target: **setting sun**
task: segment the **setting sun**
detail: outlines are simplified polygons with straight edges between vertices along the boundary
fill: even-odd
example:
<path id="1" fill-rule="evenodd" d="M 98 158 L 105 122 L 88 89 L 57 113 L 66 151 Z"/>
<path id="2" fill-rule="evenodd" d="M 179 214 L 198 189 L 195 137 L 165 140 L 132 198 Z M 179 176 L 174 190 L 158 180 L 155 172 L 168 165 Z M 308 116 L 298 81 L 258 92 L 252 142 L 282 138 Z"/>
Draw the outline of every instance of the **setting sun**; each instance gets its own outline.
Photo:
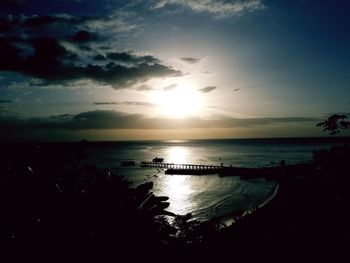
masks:
<path id="1" fill-rule="evenodd" d="M 158 109 L 161 115 L 173 118 L 185 118 L 189 116 L 197 114 L 201 109 L 202 105 L 200 95 L 197 91 L 188 86 L 180 86 L 170 90 L 166 91 L 162 90 L 157 92 L 154 97 L 155 101 L 159 108 Z"/>

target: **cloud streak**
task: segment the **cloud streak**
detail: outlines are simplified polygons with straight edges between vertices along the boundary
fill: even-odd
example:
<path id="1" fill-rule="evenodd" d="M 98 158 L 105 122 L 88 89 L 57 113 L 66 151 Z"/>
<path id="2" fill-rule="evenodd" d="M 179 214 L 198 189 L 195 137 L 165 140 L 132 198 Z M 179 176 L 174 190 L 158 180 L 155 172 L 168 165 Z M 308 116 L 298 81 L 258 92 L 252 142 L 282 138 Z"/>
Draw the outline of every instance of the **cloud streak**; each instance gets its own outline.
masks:
<path id="1" fill-rule="evenodd" d="M 204 93 L 208 93 L 216 89 L 216 86 L 209 86 L 202 88 L 197 91 Z"/>
<path id="2" fill-rule="evenodd" d="M 154 88 L 148 85 L 144 84 L 142 85 L 141 85 L 135 88 L 136 90 L 141 91 L 149 91 L 154 90 Z"/>
<path id="3" fill-rule="evenodd" d="M 243 0 L 237 1 L 239 0 L 234 1 L 216 0 L 189 0 L 185 1 L 179 0 L 156 0 L 152 7 L 154 9 L 164 8 L 170 5 L 176 5 L 184 7 L 192 10 L 195 12 L 205 12 L 213 14 L 218 17 L 226 17 L 235 15 L 240 14 L 244 12 L 249 12 L 265 8 L 261 0 Z"/>
<path id="4" fill-rule="evenodd" d="M 5 104 L 9 103 L 13 103 L 13 100 L 0 100 L 0 104 L 4 104 L 7 103 Z"/>
<path id="5" fill-rule="evenodd" d="M 110 52 L 112 53 L 107 53 L 107 58 L 108 58 L 115 61 L 133 64 L 150 63 L 160 63 L 160 61 L 159 59 L 149 55 L 145 56 L 137 56 L 127 52 Z"/>
<path id="6" fill-rule="evenodd" d="M 177 84 L 173 84 L 169 85 L 163 88 L 163 91 L 168 91 L 176 89 L 178 86 Z"/>
<path id="7" fill-rule="evenodd" d="M 154 107 L 155 105 L 151 103 L 147 102 L 137 101 L 128 101 L 116 102 L 112 101 L 114 102 L 94 102 L 93 105 L 119 105 L 136 106 L 141 106 Z"/>
<path id="8" fill-rule="evenodd" d="M 194 64 L 199 62 L 200 60 L 200 59 L 192 57 L 182 57 L 181 60 L 190 64 Z"/>
<path id="9" fill-rule="evenodd" d="M 244 119 L 224 117 L 212 119 L 202 119 L 193 117 L 185 119 L 151 118 L 141 114 L 128 114 L 112 110 L 96 110 L 80 113 L 75 115 L 67 114 L 45 117 L 47 118 L 37 118 L 25 119 L 12 116 L 0 116 L 0 128 L 8 130 L 37 129 L 44 129 L 48 128 L 55 129 L 79 130 L 88 129 L 171 129 L 194 128 L 236 128 L 243 127 L 247 128 L 259 126 L 263 126 L 280 124 L 316 122 L 321 120 L 317 118 L 305 117 L 254 118 L 246 118 Z M 136 102 L 130 102 L 132 106 Z"/>

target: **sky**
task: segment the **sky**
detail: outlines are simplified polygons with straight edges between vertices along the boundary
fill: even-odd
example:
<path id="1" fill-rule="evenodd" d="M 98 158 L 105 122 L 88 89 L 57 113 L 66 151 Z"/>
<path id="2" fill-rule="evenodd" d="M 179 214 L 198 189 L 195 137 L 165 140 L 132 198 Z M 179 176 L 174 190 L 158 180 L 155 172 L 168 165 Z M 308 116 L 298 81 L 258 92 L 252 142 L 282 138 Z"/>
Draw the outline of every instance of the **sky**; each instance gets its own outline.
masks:
<path id="1" fill-rule="evenodd" d="M 350 114 L 350 2 L 346 0 L 291 1 L 287 0 L 137 0 L 133 1 L 121 0 L 1 0 L 0 5 L 0 141 L 128 140 L 294 137 L 327 136 L 316 124 L 334 113 Z M 340 135 L 350 135 L 349 131 L 342 131 Z"/>

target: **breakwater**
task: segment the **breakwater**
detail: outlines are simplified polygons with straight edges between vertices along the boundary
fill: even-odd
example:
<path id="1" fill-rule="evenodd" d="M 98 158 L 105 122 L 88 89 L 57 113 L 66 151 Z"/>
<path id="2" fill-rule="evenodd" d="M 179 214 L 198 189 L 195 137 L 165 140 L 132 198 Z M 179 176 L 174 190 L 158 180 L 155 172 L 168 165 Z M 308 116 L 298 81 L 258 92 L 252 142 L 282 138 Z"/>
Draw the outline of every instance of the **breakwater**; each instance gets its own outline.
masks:
<path id="1" fill-rule="evenodd" d="M 308 174 L 312 172 L 315 168 L 315 164 L 313 163 L 296 164 L 290 165 L 285 165 L 270 167 L 249 168 L 243 167 L 237 167 L 218 165 L 205 165 L 183 164 L 179 164 L 158 162 L 141 162 L 140 165 L 141 167 L 162 168 L 166 169 L 165 174 L 202 175 L 217 174 L 220 176 L 239 176 L 245 178 L 264 177 L 268 179 L 273 179 L 284 174 L 289 175 L 296 174 L 303 175 Z"/>

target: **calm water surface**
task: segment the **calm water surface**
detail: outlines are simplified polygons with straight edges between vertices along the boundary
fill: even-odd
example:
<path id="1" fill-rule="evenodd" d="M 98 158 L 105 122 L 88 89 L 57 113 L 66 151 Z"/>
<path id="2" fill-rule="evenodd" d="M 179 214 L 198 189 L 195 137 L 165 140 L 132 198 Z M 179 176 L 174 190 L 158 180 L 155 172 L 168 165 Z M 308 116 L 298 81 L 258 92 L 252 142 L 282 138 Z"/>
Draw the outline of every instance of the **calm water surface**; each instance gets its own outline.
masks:
<path id="1" fill-rule="evenodd" d="M 142 168 L 138 165 L 142 161 L 150 161 L 155 157 L 164 157 L 164 162 L 184 164 L 220 164 L 237 166 L 256 167 L 277 165 L 281 160 L 285 160 L 288 164 L 312 161 L 312 151 L 322 148 L 328 148 L 337 143 L 331 141 L 312 139 L 266 139 L 264 140 L 214 140 L 192 141 L 156 141 L 100 143 L 89 145 L 86 151 L 89 155 L 87 161 L 96 164 L 100 167 L 114 169 L 119 176 L 124 176 L 135 185 L 145 182 L 152 181 L 154 185 L 153 192 L 157 195 L 168 196 L 170 204 L 169 211 L 179 214 L 191 213 L 195 219 L 206 220 L 216 217 L 225 217 L 234 212 L 240 213 L 257 206 L 267 200 L 272 194 L 276 186 L 276 182 L 266 181 L 262 178 L 253 180 L 244 180 L 237 177 L 219 177 L 215 175 L 204 175 L 200 176 L 188 175 L 164 175 L 164 169 Z M 131 167 L 123 167 L 119 164 L 124 160 L 134 160 L 137 164 Z"/>

